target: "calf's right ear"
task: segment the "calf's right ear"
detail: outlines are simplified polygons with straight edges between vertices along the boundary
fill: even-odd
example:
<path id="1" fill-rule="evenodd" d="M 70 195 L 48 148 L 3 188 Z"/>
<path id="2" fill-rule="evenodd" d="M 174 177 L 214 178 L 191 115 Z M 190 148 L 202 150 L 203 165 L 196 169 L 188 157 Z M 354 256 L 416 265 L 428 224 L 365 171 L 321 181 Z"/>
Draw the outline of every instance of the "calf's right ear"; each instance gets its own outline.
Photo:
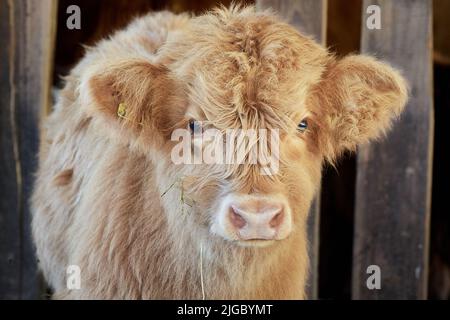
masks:
<path id="1" fill-rule="evenodd" d="M 80 86 L 83 107 L 92 117 L 100 120 L 110 129 L 129 139 L 138 139 L 146 141 L 169 137 L 172 131 L 183 117 L 184 113 L 182 91 L 176 79 L 165 66 L 151 63 L 142 59 L 127 59 L 119 61 L 111 62 L 107 65 L 96 66 L 88 71 Z"/>
<path id="2" fill-rule="evenodd" d="M 408 98 L 408 89 L 407 82 L 399 72 L 386 63 L 377 60 L 369 56 L 357 55 L 355 56 L 348 56 L 329 65 L 322 81 L 317 88 L 315 95 L 317 99 L 316 103 L 320 105 L 322 122 L 327 130 L 322 136 L 321 145 L 327 158 L 333 160 L 346 150 L 355 150 L 357 146 L 384 135 L 391 126 L 392 122 L 402 113 Z"/>

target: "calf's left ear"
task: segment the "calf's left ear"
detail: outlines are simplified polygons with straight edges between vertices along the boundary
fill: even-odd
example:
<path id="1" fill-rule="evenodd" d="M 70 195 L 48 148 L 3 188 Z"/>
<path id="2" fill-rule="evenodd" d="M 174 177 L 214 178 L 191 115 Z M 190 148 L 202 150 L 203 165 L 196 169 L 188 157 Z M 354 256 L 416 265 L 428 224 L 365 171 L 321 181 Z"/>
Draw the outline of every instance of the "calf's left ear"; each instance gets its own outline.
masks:
<path id="1" fill-rule="evenodd" d="M 385 63 L 380 62 L 373 58 L 361 55 L 355 55 L 346 57 L 331 64 L 325 74 L 323 80 L 317 88 L 316 98 L 320 108 L 320 113 L 326 133 L 322 140 L 322 147 L 326 156 L 331 160 L 346 150 L 354 150 L 358 144 L 362 144 L 379 137 L 389 129 L 394 119 L 400 115 L 407 101 L 408 91 L 406 82 L 400 73 Z"/>
<path id="2" fill-rule="evenodd" d="M 150 144 L 159 138 L 161 141 L 169 136 L 173 128 L 183 116 L 183 98 L 182 91 L 177 81 L 170 71 L 163 65 L 155 64 L 145 60 L 128 58 L 114 61 L 107 61 L 107 65 L 98 63 L 85 74 L 81 82 L 81 90 L 84 110 L 94 118 L 102 122 L 107 130 L 126 140 L 139 140 Z"/>

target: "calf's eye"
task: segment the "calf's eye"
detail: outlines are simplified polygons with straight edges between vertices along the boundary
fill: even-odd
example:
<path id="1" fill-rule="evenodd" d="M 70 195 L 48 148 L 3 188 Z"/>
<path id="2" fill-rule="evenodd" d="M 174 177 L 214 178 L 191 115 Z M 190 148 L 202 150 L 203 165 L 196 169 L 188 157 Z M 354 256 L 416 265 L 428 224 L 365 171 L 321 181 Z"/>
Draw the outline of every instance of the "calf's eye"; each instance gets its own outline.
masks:
<path id="1" fill-rule="evenodd" d="M 188 127 L 192 135 L 193 134 L 198 134 L 202 132 L 202 127 L 201 122 L 197 121 L 193 119 L 190 119 L 188 123 Z"/>
<path id="2" fill-rule="evenodd" d="M 308 126 L 307 120 L 305 119 L 301 121 L 298 125 L 298 130 L 301 132 L 303 132 L 307 130 Z"/>
<path id="3" fill-rule="evenodd" d="M 190 119 L 188 125 L 189 129 L 191 132 L 193 134 L 195 130 L 195 121 L 192 119 Z"/>

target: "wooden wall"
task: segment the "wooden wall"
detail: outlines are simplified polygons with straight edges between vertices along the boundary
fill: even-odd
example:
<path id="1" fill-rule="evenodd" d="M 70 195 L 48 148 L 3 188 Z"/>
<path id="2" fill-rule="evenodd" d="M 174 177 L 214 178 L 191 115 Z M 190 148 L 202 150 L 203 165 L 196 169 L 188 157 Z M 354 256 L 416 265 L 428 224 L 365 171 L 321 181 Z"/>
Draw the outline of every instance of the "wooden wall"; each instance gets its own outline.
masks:
<path id="1" fill-rule="evenodd" d="M 353 299 L 425 299 L 427 295 L 430 208 L 431 204 L 431 187 L 434 123 L 433 109 L 432 30 L 432 0 L 380 0 L 374 1 L 364 0 L 363 8 L 375 3 L 381 7 L 381 30 L 370 30 L 362 25 L 361 53 L 371 54 L 387 61 L 402 71 L 410 86 L 410 98 L 404 113 L 389 134 L 389 138 L 359 149 L 357 169 L 354 248 L 353 265 Z M 369 265 L 377 265 L 381 268 L 382 290 L 369 290 L 366 285 L 367 274 L 366 270 Z"/>
<path id="2" fill-rule="evenodd" d="M 49 106 L 49 97 L 51 82 L 51 68 L 53 64 L 53 51 L 55 28 L 56 1 L 51 0 L 0 0 L 0 38 L 2 42 L 0 49 L 0 215 L 0 299 L 25 299 L 41 297 L 42 284 L 38 275 L 33 245 L 31 241 L 29 201 L 34 173 L 37 162 L 39 127 L 41 116 Z"/>

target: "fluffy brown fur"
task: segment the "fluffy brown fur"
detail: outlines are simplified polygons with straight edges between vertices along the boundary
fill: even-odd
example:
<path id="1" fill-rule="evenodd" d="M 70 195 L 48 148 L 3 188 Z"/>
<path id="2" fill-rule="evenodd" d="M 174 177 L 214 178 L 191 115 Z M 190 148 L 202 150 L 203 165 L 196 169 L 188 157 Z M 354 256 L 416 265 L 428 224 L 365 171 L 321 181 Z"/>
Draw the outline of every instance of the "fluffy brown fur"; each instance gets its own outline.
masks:
<path id="1" fill-rule="evenodd" d="M 40 163 L 33 195 L 33 233 L 42 269 L 57 298 L 149 299 L 154 298 L 202 298 L 200 267 L 203 273 L 205 294 L 207 299 L 305 299 L 305 282 L 308 272 L 306 220 L 309 207 L 320 181 L 323 159 L 333 161 L 341 153 L 382 134 L 404 107 L 407 96 L 406 84 L 399 73 L 387 65 L 365 56 L 350 56 L 338 61 L 323 48 L 269 12 L 255 12 L 254 7 L 219 9 L 198 17 L 160 12 L 138 19 L 125 30 L 89 49 L 85 57 L 72 72 L 53 112 L 46 122 L 40 154 Z M 185 127 L 190 118 L 221 130 L 232 128 L 279 129 L 281 133 L 281 163 L 277 176 L 260 176 L 257 165 L 174 165 L 169 156 L 174 143 L 169 138 L 173 129 Z M 209 224 L 222 198 L 230 192 L 249 193 L 279 193 L 286 196 L 293 211 L 293 231 L 289 237 L 266 247 L 242 246 L 209 233 Z M 66 289 L 66 267 L 77 264 L 81 269 L 81 290 Z M 127 107 L 126 119 L 117 116 L 117 106 L 124 102 Z M 307 118 L 309 129 L 298 133 L 297 124 Z M 200 266 L 200 247 L 203 253 Z"/>

